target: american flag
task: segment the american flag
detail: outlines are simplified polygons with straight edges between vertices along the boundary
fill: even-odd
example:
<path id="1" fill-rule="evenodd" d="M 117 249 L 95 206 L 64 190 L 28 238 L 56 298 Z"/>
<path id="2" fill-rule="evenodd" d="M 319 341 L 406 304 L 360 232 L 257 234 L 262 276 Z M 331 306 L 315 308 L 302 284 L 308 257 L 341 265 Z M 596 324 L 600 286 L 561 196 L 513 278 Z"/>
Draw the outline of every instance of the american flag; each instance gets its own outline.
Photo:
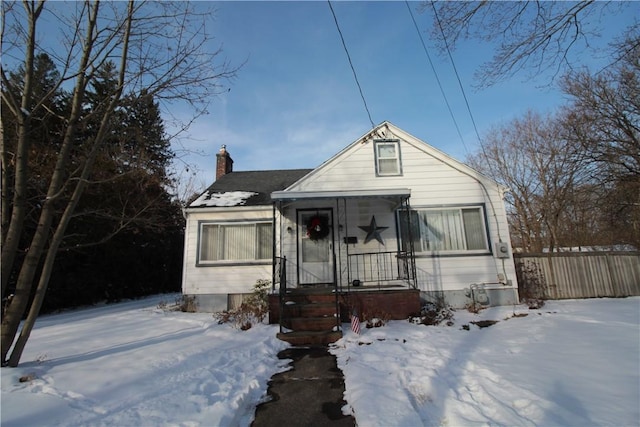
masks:
<path id="1" fill-rule="evenodd" d="M 359 334 L 360 334 L 360 323 L 359 318 L 356 311 L 354 309 L 351 319 L 351 328 L 354 333 Z"/>

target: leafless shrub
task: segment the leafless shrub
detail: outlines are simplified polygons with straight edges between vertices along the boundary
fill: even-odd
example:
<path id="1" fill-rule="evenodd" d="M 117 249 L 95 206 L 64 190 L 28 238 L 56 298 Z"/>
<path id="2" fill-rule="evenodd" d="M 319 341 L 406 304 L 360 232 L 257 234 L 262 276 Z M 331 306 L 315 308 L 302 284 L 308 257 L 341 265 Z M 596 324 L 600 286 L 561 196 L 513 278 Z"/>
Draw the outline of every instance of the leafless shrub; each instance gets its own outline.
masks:
<path id="1" fill-rule="evenodd" d="M 537 264 L 531 261 L 528 261 L 519 263 L 517 271 L 518 275 L 519 291 L 522 302 L 528 305 L 529 309 L 538 309 L 544 306 L 546 297 L 545 291 L 546 287 L 546 281 L 543 273 Z"/>
<path id="2" fill-rule="evenodd" d="M 375 310 L 368 312 L 363 312 L 363 321 L 365 324 L 366 328 L 375 328 L 385 326 L 391 318 L 390 314 L 382 310 Z"/>
<path id="3" fill-rule="evenodd" d="M 443 301 L 437 302 L 427 302 L 421 309 L 420 316 L 409 319 L 414 323 L 426 325 L 437 325 L 444 323 L 448 326 L 453 326 L 454 310 L 449 306 L 445 305 Z"/>
<path id="4" fill-rule="evenodd" d="M 176 299 L 176 305 L 181 312 L 193 313 L 197 312 L 197 301 L 195 296 L 189 295 L 183 295 Z"/>
<path id="5" fill-rule="evenodd" d="M 250 329 L 254 324 L 261 323 L 265 318 L 268 312 L 268 289 L 271 283 L 269 280 L 259 279 L 253 287 L 253 291 L 237 309 L 214 313 L 213 317 L 217 320 L 219 324 L 228 323 L 232 323 L 236 328 L 244 331 Z"/>

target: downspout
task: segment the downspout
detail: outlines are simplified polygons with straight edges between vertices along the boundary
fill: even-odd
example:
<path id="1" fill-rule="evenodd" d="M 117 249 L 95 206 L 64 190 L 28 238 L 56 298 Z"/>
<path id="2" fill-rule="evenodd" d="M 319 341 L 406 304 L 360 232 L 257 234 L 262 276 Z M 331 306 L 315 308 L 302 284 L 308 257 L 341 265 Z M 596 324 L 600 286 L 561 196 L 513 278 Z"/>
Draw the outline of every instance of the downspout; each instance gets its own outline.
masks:
<path id="1" fill-rule="evenodd" d="M 477 177 L 450 164 L 451 167 L 468 176 L 478 183 L 481 187 L 485 195 L 490 207 L 492 215 L 494 219 L 496 227 L 496 231 L 499 243 L 503 243 L 502 235 L 500 229 L 499 223 L 495 206 L 484 182 Z M 502 268 L 502 273 L 504 277 L 504 285 L 506 285 L 510 280 L 507 275 L 506 271 L 505 258 L 500 259 Z M 495 265 L 497 274 L 500 274 L 500 267 L 498 263 L 498 258 L 494 255 Z M 498 185 L 498 194 L 503 201 L 504 193 Z M 514 288 L 514 295 L 517 294 L 517 287 Z M 513 282 L 511 281 L 512 285 L 513 288 Z"/>
<path id="2" fill-rule="evenodd" d="M 495 223 L 496 227 L 496 231 L 498 238 L 498 243 L 503 243 L 502 237 L 495 207 L 487 188 L 483 182 L 479 179 L 468 174 L 467 174 L 479 183 L 481 187 L 485 194 L 490 206 Z M 503 257 L 501 260 L 502 269 L 502 273 L 504 277 L 505 285 L 508 281 L 506 270 L 505 260 Z M 498 186 L 498 192 L 501 199 L 505 196 Z M 495 269 L 499 272 L 500 268 L 497 264 Z M 494 253 L 494 259 L 498 260 Z"/>

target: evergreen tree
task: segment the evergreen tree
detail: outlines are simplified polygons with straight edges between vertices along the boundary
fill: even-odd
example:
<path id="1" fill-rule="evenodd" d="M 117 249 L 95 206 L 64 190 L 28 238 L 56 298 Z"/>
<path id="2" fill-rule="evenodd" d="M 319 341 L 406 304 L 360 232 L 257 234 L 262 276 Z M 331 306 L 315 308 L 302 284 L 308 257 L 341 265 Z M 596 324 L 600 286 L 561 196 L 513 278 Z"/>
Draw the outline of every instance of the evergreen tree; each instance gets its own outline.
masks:
<path id="1" fill-rule="evenodd" d="M 95 168 L 65 239 L 49 287 L 50 297 L 43 306 L 44 311 L 107 300 L 113 301 L 161 292 L 179 290 L 181 274 L 182 238 L 183 219 L 178 205 L 167 191 L 169 178 L 166 171 L 173 156 L 165 131 L 158 104 L 151 95 L 144 92 L 136 96 L 132 94 L 123 97 L 116 108 L 103 149 L 98 155 Z M 90 141 L 97 126 L 93 117 L 100 117 L 99 111 L 116 88 L 112 64 L 107 63 L 98 74 L 100 78 L 92 83 L 84 108 L 86 125 L 79 135 L 78 147 Z"/>
<path id="2" fill-rule="evenodd" d="M 129 94 L 120 100 L 112 117 L 104 148 L 99 154 L 89 183 L 64 240 L 49 285 L 49 296 L 41 308 L 44 312 L 104 301 L 112 301 L 155 293 L 179 290 L 181 275 L 182 239 L 183 220 L 179 206 L 168 192 L 170 178 L 167 169 L 174 155 L 165 131 L 158 103 L 144 90 L 141 94 Z M 64 123 L 61 118 L 69 103 L 69 95 L 55 86 L 60 77 L 54 64 L 46 54 L 38 54 L 35 61 L 34 78 L 36 95 L 49 100 L 41 107 L 30 106 L 37 125 L 32 128 L 30 135 L 32 154 L 29 159 L 28 202 L 32 213 L 46 195 L 48 179 L 55 165 L 56 153 L 60 145 Z M 115 66 L 108 62 L 96 73 L 83 102 L 82 125 L 76 136 L 77 141 L 65 174 L 72 182 L 79 174 L 78 166 L 86 158 L 100 124 L 101 113 L 117 89 Z M 3 209 L 10 211 L 11 191 L 14 171 L 11 158 L 15 149 L 16 134 L 12 116 L 3 109 L 3 185 L 7 183 L 7 193 L 3 192 Z M 27 246 L 37 225 L 37 216 L 26 215 L 22 246 Z M 7 89 L 19 94 L 23 84 L 23 69 L 10 73 L 12 83 Z M 73 188 L 64 187 L 64 193 L 69 197 Z M 50 91 L 56 92 L 52 98 L 45 95 Z M 10 215 L 3 213 L 3 221 Z M 13 284 L 7 293 L 12 294 Z"/>
<path id="3" fill-rule="evenodd" d="M 143 208 L 132 214 L 129 209 L 140 193 L 139 188 L 162 188 L 161 180 L 143 180 L 142 187 L 117 187 L 121 192 L 104 192 L 104 205 L 82 200 L 88 187 L 118 183 L 116 169 L 108 170 L 114 164 L 112 154 L 122 128 L 123 99 L 127 93 L 150 93 L 159 99 L 188 103 L 196 117 L 204 113 L 207 103 L 220 89 L 220 81 L 234 76 L 236 70 L 217 60 L 218 51 L 209 51 L 209 37 L 204 24 L 210 17 L 210 11 L 197 12 L 188 2 L 109 2 L 90 1 L 73 4 L 72 9 L 67 2 L 27 2 L 16 8 L 12 2 L 2 2 L 2 25 L 12 31 L 3 31 L 0 41 L 4 55 L 23 63 L 22 90 L 13 90 L 5 65 L 0 66 L 2 81 L 2 101 L 16 128 L 15 152 L 11 160 L 4 146 L 2 152 L 3 169 L 13 180 L 3 178 L 3 188 L 11 188 L 12 198 L 4 215 L 0 265 L 3 300 L 10 286 L 16 289 L 2 316 L 0 361 L 10 366 L 17 366 L 45 299 L 60 249 L 78 242 L 83 233 L 92 234 L 92 229 L 79 228 L 80 236 L 69 232 L 71 222 L 78 228 L 85 218 L 102 215 L 121 231 L 151 212 L 151 204 L 137 204 Z M 39 40 L 45 36 L 66 41 L 51 49 L 61 75 L 55 84 L 69 88 L 68 102 L 60 118 L 62 136 L 59 143 L 48 141 L 54 166 L 51 171 L 31 169 L 35 132 L 38 125 L 36 115 L 55 96 L 52 91 L 40 96 L 35 83 Z M 29 192 L 34 180 L 42 182 L 47 194 L 29 206 Z M 47 14 L 70 18 L 57 28 L 39 25 Z M 31 239 L 24 225 L 30 214 L 37 218 Z M 127 209 L 117 213 L 117 218 L 107 216 L 116 212 L 114 199 Z M 167 199 L 165 194 L 157 192 L 157 198 L 142 197 L 146 201 Z M 105 206 L 111 208 L 91 211 L 90 206 Z M 5 167 L 9 161 L 14 162 L 12 174 Z M 115 67 L 111 71 L 104 65 L 114 60 Z M 104 95 L 91 100 L 92 93 Z M 83 202 L 83 210 L 76 210 Z"/>

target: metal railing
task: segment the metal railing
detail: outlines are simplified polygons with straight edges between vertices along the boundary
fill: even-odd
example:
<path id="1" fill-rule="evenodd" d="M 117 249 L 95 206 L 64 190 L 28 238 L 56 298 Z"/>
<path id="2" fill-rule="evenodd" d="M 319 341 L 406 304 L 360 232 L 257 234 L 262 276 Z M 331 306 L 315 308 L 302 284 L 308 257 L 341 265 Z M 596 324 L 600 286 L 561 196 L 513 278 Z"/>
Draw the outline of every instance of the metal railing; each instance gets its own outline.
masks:
<path id="1" fill-rule="evenodd" d="M 373 282 L 381 285 L 387 282 L 402 281 L 407 283 L 411 287 L 415 288 L 415 275 L 414 260 L 407 251 L 398 251 L 396 252 L 379 252 L 352 254 L 348 254 L 348 259 L 350 275 L 349 287 L 355 283 L 369 283 Z"/>
<path id="2" fill-rule="evenodd" d="M 286 289 L 286 257 L 275 257 L 274 261 L 273 274 L 272 286 L 272 290 L 275 294 L 276 283 L 279 285 L 280 289 L 284 286 Z"/>
<path id="3" fill-rule="evenodd" d="M 286 310 L 287 300 L 288 286 L 286 273 L 287 267 L 287 261 L 286 257 L 276 257 L 274 267 L 274 280 L 272 281 L 279 283 L 279 322 L 280 332 L 286 332 L 285 330 L 286 326 L 291 319 L 290 310 Z M 331 292 L 334 296 L 336 325 L 335 326 L 334 331 L 341 331 L 340 308 L 337 288 L 336 265 L 335 253 L 333 265 L 334 271 L 334 278 L 332 286 L 333 288 Z M 275 290 L 275 283 L 274 285 L 274 292 Z"/>
<path id="4" fill-rule="evenodd" d="M 286 257 L 275 257 L 274 267 L 273 282 L 273 286 L 272 290 L 276 291 L 275 290 L 275 286 L 278 282 L 279 294 L 279 322 L 280 332 L 283 332 L 283 324 L 285 312 L 284 310 L 285 298 L 287 291 L 286 268 Z"/>

